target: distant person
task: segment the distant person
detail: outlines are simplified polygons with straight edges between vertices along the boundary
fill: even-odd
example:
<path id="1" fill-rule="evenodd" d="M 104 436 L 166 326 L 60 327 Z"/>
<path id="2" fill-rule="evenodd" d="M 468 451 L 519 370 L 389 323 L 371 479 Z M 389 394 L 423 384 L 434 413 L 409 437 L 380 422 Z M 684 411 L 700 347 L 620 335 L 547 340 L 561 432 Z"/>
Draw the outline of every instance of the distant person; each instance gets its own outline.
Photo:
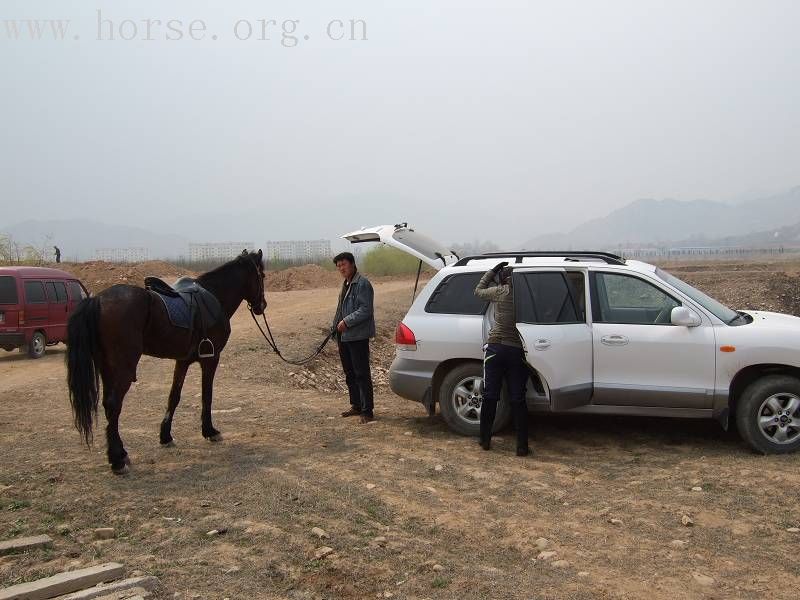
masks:
<path id="1" fill-rule="evenodd" d="M 485 273 L 479 282 L 474 293 L 478 298 L 494 303 L 495 321 L 489 333 L 484 358 L 484 388 L 482 405 L 480 415 L 480 445 L 485 450 L 490 450 L 491 438 L 496 412 L 496 407 L 500 397 L 504 378 L 507 387 L 517 438 L 516 456 L 526 456 L 530 453 L 528 441 L 528 414 L 526 400 L 526 386 L 529 374 L 520 336 L 517 330 L 511 277 L 512 271 L 507 262 L 501 262 Z"/>
<path id="2" fill-rule="evenodd" d="M 55 261 L 58 265 L 61 261 L 61 252 L 59 248 L 60 247 L 54 246 L 55 257 Z"/>
<path id="3" fill-rule="evenodd" d="M 341 361 L 349 394 L 350 409 L 342 413 L 341 417 L 360 416 L 360 423 L 367 423 L 374 420 L 373 386 L 369 360 L 369 339 L 375 337 L 376 330 L 373 305 L 374 293 L 372 286 L 368 279 L 358 272 L 353 254 L 348 252 L 337 254 L 333 261 L 344 280 L 332 326 L 332 330 L 337 341 Z"/>

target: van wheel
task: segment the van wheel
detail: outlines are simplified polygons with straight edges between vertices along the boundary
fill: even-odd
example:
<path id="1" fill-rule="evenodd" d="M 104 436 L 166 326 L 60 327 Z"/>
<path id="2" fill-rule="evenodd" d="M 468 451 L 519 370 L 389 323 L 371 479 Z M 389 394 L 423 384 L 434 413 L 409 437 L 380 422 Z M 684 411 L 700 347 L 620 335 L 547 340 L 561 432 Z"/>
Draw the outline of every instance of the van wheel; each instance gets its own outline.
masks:
<path id="1" fill-rule="evenodd" d="M 759 379 L 746 388 L 739 400 L 736 417 L 738 430 L 743 439 L 756 451 L 763 454 L 784 454 L 793 452 L 800 448 L 800 380 L 789 376 L 773 375 Z"/>
<path id="2" fill-rule="evenodd" d="M 34 359 L 41 358 L 45 354 L 46 342 L 46 338 L 42 332 L 35 332 L 32 337 L 28 347 L 28 353 L 29 357 Z"/>
<path id="3" fill-rule="evenodd" d="M 450 429 L 460 434 L 470 436 L 480 436 L 480 414 L 482 402 L 483 372 L 482 363 L 467 363 L 458 366 L 451 370 L 444 378 L 440 387 L 439 398 L 440 409 L 443 417 Z M 498 432 L 509 424 L 511 417 L 509 403 L 503 398 L 498 404 L 493 431 Z"/>

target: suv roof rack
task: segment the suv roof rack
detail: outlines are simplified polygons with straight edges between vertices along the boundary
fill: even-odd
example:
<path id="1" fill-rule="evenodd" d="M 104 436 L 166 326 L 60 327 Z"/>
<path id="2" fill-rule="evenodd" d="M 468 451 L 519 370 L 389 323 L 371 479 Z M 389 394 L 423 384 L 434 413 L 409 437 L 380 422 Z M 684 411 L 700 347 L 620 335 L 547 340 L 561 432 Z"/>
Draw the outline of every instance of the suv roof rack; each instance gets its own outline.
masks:
<path id="1" fill-rule="evenodd" d="M 563 257 L 565 261 L 575 261 L 583 259 L 598 260 L 614 265 L 625 265 L 626 263 L 622 257 L 608 252 L 588 251 L 522 251 L 518 252 L 492 252 L 479 255 L 467 256 L 458 260 L 453 266 L 464 266 L 475 260 L 491 258 L 506 258 L 513 259 L 517 263 L 521 263 L 524 258 L 538 257 L 545 258 L 558 258 Z"/>

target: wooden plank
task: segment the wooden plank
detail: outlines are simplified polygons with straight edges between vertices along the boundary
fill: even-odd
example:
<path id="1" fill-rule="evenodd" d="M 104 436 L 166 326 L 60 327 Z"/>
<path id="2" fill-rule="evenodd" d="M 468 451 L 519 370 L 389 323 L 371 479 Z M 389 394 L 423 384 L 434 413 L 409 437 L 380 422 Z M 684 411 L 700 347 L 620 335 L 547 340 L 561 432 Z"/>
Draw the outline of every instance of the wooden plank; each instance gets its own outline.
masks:
<path id="1" fill-rule="evenodd" d="M 67 595 L 60 598 L 57 600 L 90 600 L 115 593 L 136 588 L 141 588 L 144 590 L 151 591 L 158 585 L 159 581 L 156 577 L 148 576 L 142 576 L 118 581 L 106 584 L 102 584 Z"/>
<path id="2" fill-rule="evenodd" d="M 124 571 L 124 566 L 119 563 L 106 563 L 96 566 L 62 573 L 49 577 L 0 589 L 0 600 L 45 600 L 80 590 L 103 582 L 112 581 L 121 577 Z"/>
<path id="3" fill-rule="evenodd" d="M 12 539 L 10 540 L 0 541 L 0 555 L 3 555 L 15 552 L 23 551 L 51 544 L 53 540 L 48 535 L 40 535 L 38 536 Z"/>

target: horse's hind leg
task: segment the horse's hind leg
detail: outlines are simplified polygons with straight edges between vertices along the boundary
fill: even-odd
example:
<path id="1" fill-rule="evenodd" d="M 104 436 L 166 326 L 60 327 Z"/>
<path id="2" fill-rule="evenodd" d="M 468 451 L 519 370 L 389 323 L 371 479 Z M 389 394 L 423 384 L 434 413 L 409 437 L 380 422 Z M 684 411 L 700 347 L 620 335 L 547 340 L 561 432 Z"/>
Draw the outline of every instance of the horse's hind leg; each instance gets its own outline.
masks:
<path id="1" fill-rule="evenodd" d="M 219 359 L 217 357 L 209 359 L 204 359 L 201 361 L 202 377 L 202 410 L 201 414 L 202 426 L 202 435 L 209 440 L 215 442 L 222 441 L 222 434 L 213 427 L 211 410 L 214 378 Z"/>
<path id="2" fill-rule="evenodd" d="M 173 381 L 168 400 L 168 407 L 160 428 L 160 443 L 165 446 L 169 446 L 173 445 L 173 438 L 171 434 L 171 427 L 175 411 L 180 401 L 182 388 L 190 363 L 189 361 L 176 361 L 173 377 Z"/>
<path id="3" fill-rule="evenodd" d="M 103 405 L 108 423 L 106 428 L 107 438 L 107 453 L 109 462 L 115 474 L 124 474 L 128 472 L 130 462 L 119 433 L 119 419 L 124 398 L 129 389 L 132 382 L 131 378 L 120 376 L 113 378 L 104 376 Z"/>

